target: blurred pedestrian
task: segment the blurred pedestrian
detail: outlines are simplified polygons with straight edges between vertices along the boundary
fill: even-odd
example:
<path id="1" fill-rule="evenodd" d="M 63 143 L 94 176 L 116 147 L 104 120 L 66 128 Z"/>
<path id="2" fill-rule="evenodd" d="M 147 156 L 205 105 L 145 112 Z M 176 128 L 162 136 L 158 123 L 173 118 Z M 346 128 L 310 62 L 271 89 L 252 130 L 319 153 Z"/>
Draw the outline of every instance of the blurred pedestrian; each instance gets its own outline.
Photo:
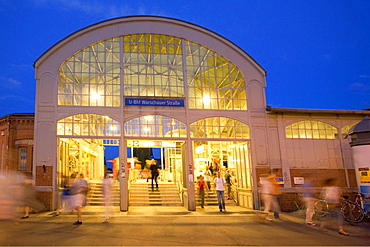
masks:
<path id="1" fill-rule="evenodd" d="M 77 221 L 72 224 L 77 225 L 81 225 L 82 223 L 82 207 L 86 206 L 86 201 L 88 189 L 88 184 L 86 180 L 84 179 L 84 175 L 80 174 L 79 178 L 75 179 L 71 185 L 70 187 L 70 191 L 71 197 L 70 196 L 72 210 L 77 210 Z"/>
<path id="2" fill-rule="evenodd" d="M 58 207 L 56 211 L 55 216 L 60 216 L 60 212 L 66 207 L 66 203 L 69 195 L 69 180 L 67 176 L 63 175 L 62 176 L 61 183 L 59 186 L 59 194 L 58 203 Z"/>
<path id="3" fill-rule="evenodd" d="M 208 197 L 209 195 L 210 190 L 211 192 L 211 178 L 212 174 L 211 171 L 210 171 L 208 166 L 206 166 L 206 169 L 204 173 L 204 179 L 206 187 L 205 188 L 206 196 Z"/>
<path id="4" fill-rule="evenodd" d="M 103 195 L 104 199 L 105 211 L 105 217 L 103 223 L 108 223 L 108 221 L 112 213 L 112 202 L 111 204 L 112 198 L 112 180 L 109 176 L 108 173 L 103 180 L 102 183 Z"/>
<path id="5" fill-rule="evenodd" d="M 222 210 L 226 211 L 225 206 L 225 198 L 224 193 L 226 181 L 225 180 L 222 176 L 221 178 L 221 173 L 219 172 L 217 172 L 217 176 L 214 181 L 216 188 L 217 197 L 218 201 L 218 204 L 220 212 L 224 211 Z"/>
<path id="6" fill-rule="evenodd" d="M 21 187 L 21 206 L 23 206 L 26 213 L 22 216 L 22 220 L 23 219 L 29 218 L 29 214 L 30 208 L 31 208 L 37 211 L 43 211 L 45 210 L 45 206 L 42 202 L 37 199 L 37 193 L 35 187 L 34 188 L 33 183 L 32 176 L 29 174 L 20 174 L 21 179 L 20 183 Z"/>
<path id="7" fill-rule="evenodd" d="M 20 215 L 17 209 L 18 203 L 21 198 L 19 198 L 20 194 L 20 187 L 17 181 L 17 174 L 12 171 L 7 171 L 7 173 L 0 174 L 0 220 L 10 220 L 18 223 L 20 219 Z"/>
<path id="8" fill-rule="evenodd" d="M 307 174 L 304 178 L 304 184 L 301 185 L 302 193 L 302 200 L 304 201 L 306 209 L 306 215 L 305 222 L 306 224 L 311 226 L 315 226 L 315 223 L 313 223 L 314 208 L 314 204 L 316 200 L 313 194 L 313 187 L 312 180 L 312 176 L 311 174 Z"/>
<path id="9" fill-rule="evenodd" d="M 263 218 L 268 221 L 272 221 L 272 220 L 269 216 L 269 212 L 273 209 L 275 218 L 279 218 L 280 208 L 277 197 L 279 195 L 280 191 L 280 190 L 276 181 L 276 174 L 277 173 L 273 172 L 269 175 L 262 175 L 259 183 L 260 185 L 260 191 L 262 202 L 263 200 L 264 210 L 265 215 Z M 259 219 L 261 217 L 259 213 L 257 212 L 256 212 Z"/>
<path id="10" fill-rule="evenodd" d="M 322 218 L 327 221 L 325 221 L 320 225 L 320 229 L 326 231 L 326 229 L 327 225 L 331 223 L 331 221 L 335 220 L 335 218 L 337 219 L 338 231 L 339 235 L 349 236 L 349 233 L 346 232 L 343 227 L 344 221 L 344 219 L 340 211 L 340 204 L 342 196 L 342 192 L 339 186 L 338 185 L 338 179 L 336 178 L 330 178 L 324 181 L 324 188 L 322 192 L 322 197 L 325 198 L 328 204 L 329 208 L 329 214 L 327 218 L 328 219 Z"/>
<path id="11" fill-rule="evenodd" d="M 262 200 L 264 207 L 264 212 L 265 214 L 264 219 L 268 221 L 272 221 L 272 220 L 269 216 L 270 209 L 272 204 L 272 193 L 271 195 L 273 185 L 270 182 L 268 178 L 268 177 L 267 173 L 266 175 L 261 175 L 260 182 L 259 180 L 260 190 L 261 200 Z M 257 213 L 257 217 L 259 218 L 261 217 L 258 211 Z"/>
<path id="12" fill-rule="evenodd" d="M 200 201 L 201 208 L 204 208 L 205 191 L 206 183 L 205 185 L 204 177 L 201 175 L 200 175 L 198 180 L 197 183 L 198 188 L 196 189 L 198 189 L 198 193 Z"/>
<path id="13" fill-rule="evenodd" d="M 274 212 L 274 218 L 278 219 L 281 211 L 280 206 L 278 200 L 281 194 L 280 186 L 277 181 L 277 176 L 275 168 L 271 173 L 268 179 L 272 185 L 272 191 L 270 192 L 272 196 L 272 202 L 271 200 L 273 210 Z"/>

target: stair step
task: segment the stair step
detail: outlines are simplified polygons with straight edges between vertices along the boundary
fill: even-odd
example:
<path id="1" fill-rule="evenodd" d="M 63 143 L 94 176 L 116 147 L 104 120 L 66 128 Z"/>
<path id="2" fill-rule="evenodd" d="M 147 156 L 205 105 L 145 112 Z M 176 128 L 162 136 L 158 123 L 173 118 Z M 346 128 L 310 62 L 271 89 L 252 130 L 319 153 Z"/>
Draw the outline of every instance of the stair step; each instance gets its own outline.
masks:
<path id="1" fill-rule="evenodd" d="M 93 206 L 103 206 L 105 205 L 105 201 L 103 196 L 103 192 L 102 183 L 93 181 L 92 183 L 90 180 L 89 185 L 89 192 L 87 196 L 87 204 Z M 114 182 L 113 184 L 112 182 L 112 193 L 111 204 L 114 206 L 119 206 L 120 204 L 120 187 L 119 183 Z"/>
<path id="2" fill-rule="evenodd" d="M 134 184 L 130 184 L 129 195 L 129 205 L 132 206 L 182 206 L 183 204 L 180 199 L 179 193 L 177 188 L 175 184 L 159 183 L 159 189 L 152 192 L 151 183 L 136 183 Z M 102 183 L 98 182 L 92 182 L 88 184 L 90 189 L 87 198 L 87 204 L 90 205 L 100 206 L 104 206 L 104 201 Z M 117 206 L 120 204 L 120 188 L 119 183 L 113 183 L 112 186 L 112 205 Z"/>
<path id="3" fill-rule="evenodd" d="M 130 206 L 165 206 L 172 207 L 179 206 L 183 206 L 183 204 L 181 203 L 167 204 L 169 203 L 130 203 Z"/>
<path id="4" fill-rule="evenodd" d="M 130 197 L 130 201 L 129 205 L 132 206 L 181 206 L 183 205 L 180 199 L 178 190 L 175 184 L 163 184 L 159 183 L 159 188 L 152 191 L 151 183 L 142 183 L 140 184 L 131 184 L 129 191 Z"/>

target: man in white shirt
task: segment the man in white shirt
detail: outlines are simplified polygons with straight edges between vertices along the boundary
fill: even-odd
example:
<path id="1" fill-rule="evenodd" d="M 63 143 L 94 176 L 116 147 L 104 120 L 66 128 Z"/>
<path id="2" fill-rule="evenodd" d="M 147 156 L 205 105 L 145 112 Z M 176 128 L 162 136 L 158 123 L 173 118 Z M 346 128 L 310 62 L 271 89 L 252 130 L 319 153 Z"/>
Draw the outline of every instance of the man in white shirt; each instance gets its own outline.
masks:
<path id="1" fill-rule="evenodd" d="M 220 209 L 220 212 L 224 211 L 222 210 L 226 211 L 225 206 L 225 202 L 224 191 L 226 182 L 224 178 L 222 177 L 220 172 L 217 173 L 217 178 L 215 178 L 214 183 L 215 183 L 217 196 L 219 209 Z"/>

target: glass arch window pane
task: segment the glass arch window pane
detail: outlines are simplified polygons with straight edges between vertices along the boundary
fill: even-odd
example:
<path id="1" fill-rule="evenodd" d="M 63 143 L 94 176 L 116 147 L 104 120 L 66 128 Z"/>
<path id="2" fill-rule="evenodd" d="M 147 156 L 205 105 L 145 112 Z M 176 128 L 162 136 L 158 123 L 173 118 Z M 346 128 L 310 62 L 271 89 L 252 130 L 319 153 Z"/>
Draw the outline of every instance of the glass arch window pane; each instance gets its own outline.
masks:
<path id="1" fill-rule="evenodd" d="M 113 107 L 120 106 L 120 89 L 112 86 L 120 84 L 120 45 L 119 37 L 106 40 L 90 46 L 73 55 L 62 64 L 59 69 L 58 80 L 58 105 L 64 105 L 100 106 L 106 106 Z M 108 95 L 117 97 L 105 97 Z"/>
<path id="2" fill-rule="evenodd" d="M 120 123 L 106 116 L 94 114 L 77 114 L 62 119 L 57 122 L 57 134 L 60 135 L 83 136 L 120 136 Z"/>
<path id="3" fill-rule="evenodd" d="M 162 97 L 185 97 L 184 92 L 182 41 L 180 38 L 157 34 L 134 34 L 125 36 L 123 45 L 124 55 L 123 59 L 124 67 L 124 75 L 125 79 L 124 96 Z"/>
<path id="4" fill-rule="evenodd" d="M 212 118 L 207 118 L 199 120 L 195 122 L 190 125 L 190 129 L 192 137 L 199 138 L 210 138 L 245 139 L 250 139 L 250 129 L 248 125 L 234 119 L 222 117 L 210 117 Z"/>
<path id="5" fill-rule="evenodd" d="M 307 121 L 301 121 L 297 122 L 285 127 L 285 130 L 286 138 L 311 139 L 336 139 L 338 134 L 338 129 L 335 127 L 329 124 L 319 121 L 309 120 L 305 120 Z"/>
<path id="6" fill-rule="evenodd" d="M 233 64 L 225 58 L 215 52 L 208 49 L 207 48 L 189 41 L 185 41 L 185 49 L 187 77 L 189 90 L 188 96 L 189 100 L 189 108 L 194 109 L 213 109 L 236 110 L 247 110 L 247 102 L 246 98 L 244 77 L 240 70 Z"/>
<path id="7" fill-rule="evenodd" d="M 129 121 L 124 124 L 125 134 L 127 136 L 138 137 L 136 136 L 145 137 L 178 137 L 183 138 L 187 137 L 186 126 L 184 123 L 178 120 L 171 118 L 159 115 L 147 115 L 137 118 L 133 119 Z"/>

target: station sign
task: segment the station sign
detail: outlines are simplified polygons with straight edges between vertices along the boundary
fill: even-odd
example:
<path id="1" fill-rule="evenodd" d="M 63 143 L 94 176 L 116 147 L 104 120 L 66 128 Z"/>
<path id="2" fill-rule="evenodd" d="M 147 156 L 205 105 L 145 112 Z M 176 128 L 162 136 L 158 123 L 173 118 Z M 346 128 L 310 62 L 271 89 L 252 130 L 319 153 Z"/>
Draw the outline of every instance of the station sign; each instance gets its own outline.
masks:
<path id="1" fill-rule="evenodd" d="M 138 98 L 125 98 L 125 105 L 128 106 L 156 106 L 175 107 L 184 107 L 184 100 L 182 99 L 158 99 Z"/>

